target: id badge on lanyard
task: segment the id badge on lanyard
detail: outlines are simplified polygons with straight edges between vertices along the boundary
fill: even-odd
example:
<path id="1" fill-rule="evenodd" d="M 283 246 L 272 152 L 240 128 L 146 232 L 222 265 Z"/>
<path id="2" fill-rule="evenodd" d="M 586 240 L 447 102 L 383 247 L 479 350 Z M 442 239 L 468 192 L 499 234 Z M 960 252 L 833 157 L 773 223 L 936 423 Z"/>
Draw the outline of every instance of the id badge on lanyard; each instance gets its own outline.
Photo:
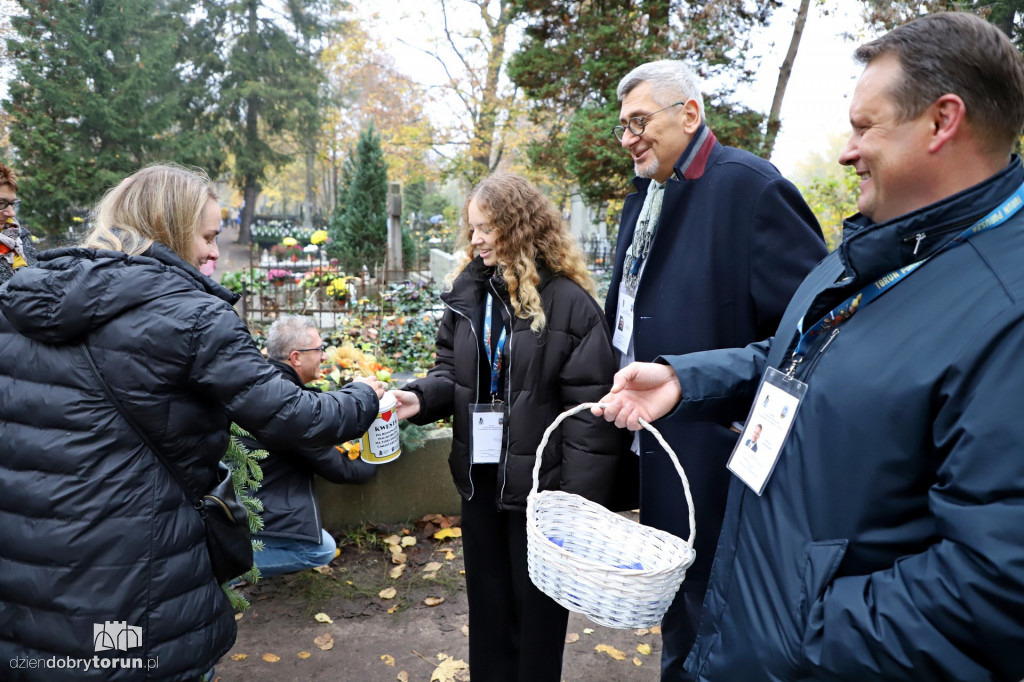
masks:
<path id="1" fill-rule="evenodd" d="M 766 371 L 746 420 L 745 426 L 727 462 L 727 468 L 760 496 L 763 492 L 774 469 L 790 432 L 796 412 L 807 390 L 806 384 L 770 367 Z"/>
<path id="2" fill-rule="evenodd" d="M 499 402 L 482 404 L 476 403 L 469 405 L 469 417 L 471 421 L 471 455 L 473 464 L 483 464 L 496 463 L 500 461 L 504 440 L 504 434 L 507 427 L 507 413 L 506 404 Z"/>
<path id="3" fill-rule="evenodd" d="M 612 331 L 612 341 L 613 347 L 620 351 L 623 355 L 627 355 L 633 334 L 635 290 L 630 290 L 624 282 L 620 282 L 618 301 L 615 323 L 615 327 Z"/>

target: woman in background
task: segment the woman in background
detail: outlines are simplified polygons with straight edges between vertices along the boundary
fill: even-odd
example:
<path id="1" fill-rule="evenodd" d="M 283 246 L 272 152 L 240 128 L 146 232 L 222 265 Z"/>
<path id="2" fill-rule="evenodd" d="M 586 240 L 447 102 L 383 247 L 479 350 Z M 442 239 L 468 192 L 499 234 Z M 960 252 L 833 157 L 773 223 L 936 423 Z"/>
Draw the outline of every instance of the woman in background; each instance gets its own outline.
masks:
<path id="1" fill-rule="evenodd" d="M 17 199 L 18 183 L 13 170 L 4 164 L 0 164 L 0 285 L 9 280 L 17 269 L 36 264 L 37 253 L 28 230 L 20 225 L 16 215 L 21 201 Z"/>
<path id="2" fill-rule="evenodd" d="M 527 574 L 525 507 L 537 448 L 546 427 L 565 409 L 603 397 L 616 369 L 604 314 L 593 296 L 593 284 L 574 238 L 551 203 L 528 181 L 510 174 L 487 177 L 469 193 L 462 212 L 465 259 L 441 297 L 446 307 L 437 336 L 437 360 L 427 376 L 396 391 L 399 416 L 422 424 L 455 415 L 450 467 L 462 500 L 462 522 L 469 610 L 470 674 L 475 681 L 559 682 L 568 612 L 536 588 Z M 554 433 L 543 454 L 539 478 L 541 490 L 560 489 L 608 504 L 620 450 L 619 433 L 586 413 L 567 419 Z"/>

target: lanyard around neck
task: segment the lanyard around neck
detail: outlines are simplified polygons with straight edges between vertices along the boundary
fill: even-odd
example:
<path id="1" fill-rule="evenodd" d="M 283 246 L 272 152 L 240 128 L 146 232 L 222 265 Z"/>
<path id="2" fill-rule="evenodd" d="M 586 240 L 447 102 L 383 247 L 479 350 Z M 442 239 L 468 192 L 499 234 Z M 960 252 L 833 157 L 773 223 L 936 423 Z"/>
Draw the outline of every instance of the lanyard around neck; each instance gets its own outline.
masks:
<path id="1" fill-rule="evenodd" d="M 492 313 L 494 299 L 488 292 L 485 305 L 485 314 L 483 332 L 483 342 L 490 369 L 490 388 L 492 397 L 497 396 L 502 365 L 502 353 L 506 339 L 506 328 L 503 324 L 496 346 L 492 348 L 491 341 Z"/>
<path id="2" fill-rule="evenodd" d="M 831 311 L 802 334 L 793 353 L 793 363 L 790 368 L 789 375 L 806 354 L 813 338 L 836 329 L 855 314 L 901 282 L 908 276 L 936 255 L 950 249 L 963 244 L 972 236 L 995 228 L 1003 224 L 1024 206 L 1024 183 L 1010 197 L 979 221 L 965 230 L 945 244 L 931 256 L 889 273 L 863 288 Z M 803 328 L 802 318 L 798 325 L 798 330 Z"/>

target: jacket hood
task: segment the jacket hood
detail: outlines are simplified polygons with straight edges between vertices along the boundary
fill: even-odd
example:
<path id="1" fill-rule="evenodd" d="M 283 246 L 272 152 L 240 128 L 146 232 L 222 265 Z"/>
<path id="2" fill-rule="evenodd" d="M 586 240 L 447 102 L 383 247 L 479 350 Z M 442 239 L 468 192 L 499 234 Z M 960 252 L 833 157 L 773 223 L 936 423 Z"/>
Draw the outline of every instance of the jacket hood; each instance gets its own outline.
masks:
<path id="1" fill-rule="evenodd" d="M 141 255 L 132 256 L 123 252 L 72 247 L 43 252 L 36 267 L 22 268 L 8 284 L 3 300 L 3 313 L 18 332 L 34 340 L 54 345 L 74 342 L 127 311 L 160 297 L 181 292 L 202 291 L 234 305 L 239 297 L 202 274 L 163 244 L 155 243 Z"/>
<path id="2" fill-rule="evenodd" d="M 485 265 L 480 257 L 474 257 L 456 278 L 450 290 L 442 292 L 440 296 L 442 301 L 465 314 L 481 304 L 486 293 L 484 287 L 489 280 L 493 282 L 498 293 L 507 301 L 508 297 L 506 285 L 500 273 L 495 267 Z M 537 260 L 536 265 L 537 272 L 540 280 L 537 286 L 538 292 L 542 291 L 555 276 L 542 260 Z"/>

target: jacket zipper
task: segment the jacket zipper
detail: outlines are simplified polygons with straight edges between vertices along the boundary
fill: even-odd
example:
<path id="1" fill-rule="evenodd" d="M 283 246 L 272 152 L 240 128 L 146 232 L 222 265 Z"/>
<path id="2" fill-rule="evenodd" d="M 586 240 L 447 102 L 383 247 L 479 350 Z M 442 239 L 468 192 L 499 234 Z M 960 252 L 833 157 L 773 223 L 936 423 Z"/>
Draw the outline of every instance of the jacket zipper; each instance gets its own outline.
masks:
<path id="1" fill-rule="evenodd" d="M 507 349 L 508 365 L 506 369 L 506 403 L 510 413 L 511 407 L 511 381 L 512 373 L 511 369 L 512 353 L 512 343 L 513 335 L 512 331 L 513 321 L 512 313 L 505 304 L 504 300 L 498 293 L 494 287 L 493 282 L 489 281 L 488 284 L 494 294 L 501 303 L 505 311 L 509 318 L 509 330 L 507 340 Z M 507 453 L 507 443 L 510 442 L 510 437 L 506 440 L 503 433 L 503 439 L 501 475 L 501 483 L 497 500 L 499 509 L 502 508 L 502 503 L 504 491 L 507 479 L 507 466 L 508 462 Z M 510 436 L 511 421 L 508 424 L 507 432 Z"/>
<path id="2" fill-rule="evenodd" d="M 476 341 L 475 348 L 476 361 L 475 366 L 479 372 L 479 354 L 480 338 L 476 331 L 472 321 L 470 317 L 455 308 L 442 298 L 442 303 L 456 314 L 464 318 L 467 322 Z M 470 494 L 467 499 L 471 500 L 475 494 L 475 487 L 472 480 L 472 451 L 469 452 L 469 466 L 468 475 L 470 487 Z M 474 403 L 479 403 L 479 377 L 474 384 Z"/>
<path id="3" fill-rule="evenodd" d="M 901 239 L 901 243 L 906 243 L 915 242 L 914 248 L 912 255 L 918 255 L 922 243 L 925 239 L 942 236 L 952 232 L 961 232 L 972 224 L 973 220 L 966 223 L 960 223 L 941 229 L 928 232 L 918 232 L 908 237 Z"/>

